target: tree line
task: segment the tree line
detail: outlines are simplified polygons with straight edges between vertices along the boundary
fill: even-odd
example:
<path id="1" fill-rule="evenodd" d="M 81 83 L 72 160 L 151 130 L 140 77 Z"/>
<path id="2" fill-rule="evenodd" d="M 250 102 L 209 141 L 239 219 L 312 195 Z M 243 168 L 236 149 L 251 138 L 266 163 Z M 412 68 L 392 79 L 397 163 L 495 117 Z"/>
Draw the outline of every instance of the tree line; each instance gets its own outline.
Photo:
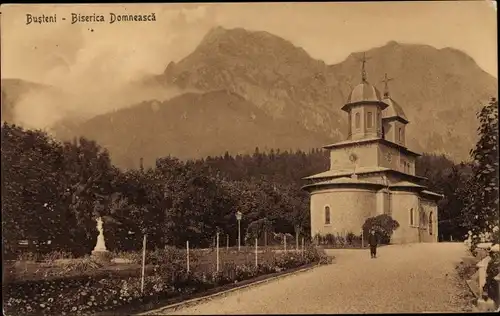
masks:
<path id="1" fill-rule="evenodd" d="M 28 240 L 30 248 L 40 252 L 44 249 L 69 251 L 77 255 L 87 254 L 93 249 L 97 236 L 95 219 L 100 215 L 104 220 L 104 230 L 107 247 L 111 250 L 140 250 L 143 235 L 147 234 L 148 248 L 162 248 L 166 245 L 183 246 L 188 239 L 193 247 L 206 247 L 211 245 L 216 232 L 227 234 L 233 246 L 237 239 L 237 223 L 235 214 L 238 210 L 244 214 L 241 223 L 244 238 L 246 227 L 256 227 L 263 221 L 270 223 L 272 231 L 279 233 L 294 233 L 298 226 L 305 236 L 309 228 L 309 210 L 307 193 L 301 190 L 300 177 L 323 170 L 327 161 L 325 153 L 319 150 L 287 152 L 272 151 L 261 154 L 257 148 L 253 155 L 221 156 L 195 160 L 181 161 L 173 157 L 165 157 L 158 159 L 154 168 L 131 170 L 121 170 L 113 166 L 108 152 L 93 141 L 83 138 L 69 142 L 57 142 L 44 132 L 37 130 L 27 130 L 5 122 L 2 126 L 2 204 L 4 243 L 4 254 L 11 255 L 16 251 L 20 240 Z"/>
<path id="2" fill-rule="evenodd" d="M 181 246 L 188 240 L 193 247 L 206 247 L 211 245 L 216 231 L 228 235 L 233 246 L 237 239 L 237 222 L 234 214 L 238 211 L 243 213 L 242 225 L 244 238 L 246 227 L 251 228 L 250 235 L 263 229 L 293 234 L 298 230 L 307 238 L 310 227 L 308 194 L 302 190 L 303 177 L 329 169 L 329 153 L 320 149 L 315 149 L 308 152 L 271 150 L 263 153 L 257 147 L 252 155 L 224 155 L 184 161 L 171 157 L 159 158 L 153 168 L 130 170 L 121 170 L 113 166 L 108 152 L 93 141 L 83 138 L 69 142 L 58 142 L 42 131 L 25 129 L 5 122 L 2 126 L 2 206 L 3 250 L 5 255 L 12 255 L 18 247 L 18 240 L 26 240 L 40 252 L 43 244 L 50 240 L 50 249 L 61 249 L 79 255 L 90 253 L 97 239 L 96 216 L 103 217 L 107 247 L 111 250 L 140 250 L 143 235 L 147 233 L 148 247 Z M 498 193 L 497 102 L 491 102 L 478 115 L 480 124 L 478 145 L 471 152 L 472 162 L 455 163 L 444 155 L 424 154 L 417 160 L 416 173 L 427 178 L 428 189 L 445 194 L 445 198 L 439 202 L 439 230 L 441 238 L 462 240 L 471 227 L 481 226 L 481 219 L 488 218 L 488 225 L 498 223 L 494 216 L 498 205 Z"/>

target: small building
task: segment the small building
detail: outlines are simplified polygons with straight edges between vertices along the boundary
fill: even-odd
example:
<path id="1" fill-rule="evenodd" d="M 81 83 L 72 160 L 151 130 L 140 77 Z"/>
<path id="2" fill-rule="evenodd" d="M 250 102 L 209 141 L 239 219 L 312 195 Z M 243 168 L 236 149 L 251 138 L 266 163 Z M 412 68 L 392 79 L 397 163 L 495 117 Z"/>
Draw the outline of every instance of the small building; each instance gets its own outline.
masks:
<path id="1" fill-rule="evenodd" d="M 392 235 L 391 243 L 438 242 L 438 213 L 437 202 L 444 196 L 430 191 L 421 183 L 426 179 L 415 175 L 415 162 L 419 154 L 406 147 L 406 126 L 409 122 L 401 106 L 390 97 L 387 86 L 383 95 L 367 81 L 363 62 L 361 83 L 353 89 L 342 109 L 348 115 L 347 140 L 323 147 L 330 151 L 330 170 L 304 178 L 310 182 L 302 188 L 310 192 L 311 236 L 331 234 L 343 234 L 351 232 L 360 236 L 362 226 L 367 218 L 382 214 L 388 214 L 401 225 Z"/>

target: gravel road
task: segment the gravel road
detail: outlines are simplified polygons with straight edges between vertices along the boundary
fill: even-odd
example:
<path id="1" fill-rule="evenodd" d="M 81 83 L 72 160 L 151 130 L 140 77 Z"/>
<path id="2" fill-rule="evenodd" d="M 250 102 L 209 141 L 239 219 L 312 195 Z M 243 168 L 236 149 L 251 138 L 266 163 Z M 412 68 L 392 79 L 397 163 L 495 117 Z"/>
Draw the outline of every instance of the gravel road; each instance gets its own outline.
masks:
<path id="1" fill-rule="evenodd" d="M 388 313 L 443 312 L 462 312 L 468 310 L 464 290 L 456 277 L 455 266 L 465 254 L 465 247 L 459 243 L 428 243 L 424 244 L 394 245 L 378 248 L 378 258 L 370 259 L 369 250 L 329 250 L 329 254 L 336 255 L 336 262 L 331 265 L 318 267 L 309 271 L 231 293 L 194 306 L 168 312 L 172 315 L 218 314 L 261 314 L 324 313 L 328 314 L 343 313 Z M 168 314 L 165 311 L 156 314 Z"/>

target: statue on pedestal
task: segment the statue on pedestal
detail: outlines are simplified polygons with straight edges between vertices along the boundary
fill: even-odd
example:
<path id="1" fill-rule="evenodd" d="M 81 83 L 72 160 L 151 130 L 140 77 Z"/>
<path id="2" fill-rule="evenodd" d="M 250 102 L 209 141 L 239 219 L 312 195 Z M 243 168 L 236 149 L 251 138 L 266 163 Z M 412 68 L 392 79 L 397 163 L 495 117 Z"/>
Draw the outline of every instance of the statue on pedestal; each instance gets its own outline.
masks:
<path id="1" fill-rule="evenodd" d="M 98 234 L 96 245 L 93 251 L 91 252 L 107 252 L 106 246 L 105 245 L 105 241 L 103 231 L 103 222 L 101 217 L 98 217 L 97 222 L 97 229 L 99 233 L 99 236 Z"/>

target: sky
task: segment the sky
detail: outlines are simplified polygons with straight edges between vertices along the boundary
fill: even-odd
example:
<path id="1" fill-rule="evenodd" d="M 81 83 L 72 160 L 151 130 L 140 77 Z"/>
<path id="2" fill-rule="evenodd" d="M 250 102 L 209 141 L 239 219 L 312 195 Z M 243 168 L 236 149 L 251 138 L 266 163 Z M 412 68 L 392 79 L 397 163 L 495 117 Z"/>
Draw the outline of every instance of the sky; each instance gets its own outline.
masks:
<path id="1" fill-rule="evenodd" d="M 65 88 L 80 97 L 102 92 L 103 84 L 111 91 L 117 91 L 126 82 L 145 74 L 162 73 L 170 61 L 178 61 L 193 51 L 210 28 L 220 25 L 227 28 L 242 27 L 251 30 L 263 30 L 284 38 L 303 48 L 314 58 L 323 60 L 328 64 L 340 63 L 351 53 L 381 46 L 392 40 L 404 43 L 428 44 L 437 48 L 450 47 L 462 50 L 473 58 L 481 68 L 497 78 L 496 6 L 490 1 L 428 1 L 424 2 L 288 3 L 242 3 L 83 5 L 2 5 L 0 30 L 1 40 L 1 78 L 18 78 Z M 88 14 L 103 14 L 108 21 L 110 11 L 119 14 L 144 14 L 155 13 L 156 22 L 82 24 L 70 24 L 71 13 Z M 36 16 L 57 14 L 58 23 L 26 25 L 26 13 Z"/>

